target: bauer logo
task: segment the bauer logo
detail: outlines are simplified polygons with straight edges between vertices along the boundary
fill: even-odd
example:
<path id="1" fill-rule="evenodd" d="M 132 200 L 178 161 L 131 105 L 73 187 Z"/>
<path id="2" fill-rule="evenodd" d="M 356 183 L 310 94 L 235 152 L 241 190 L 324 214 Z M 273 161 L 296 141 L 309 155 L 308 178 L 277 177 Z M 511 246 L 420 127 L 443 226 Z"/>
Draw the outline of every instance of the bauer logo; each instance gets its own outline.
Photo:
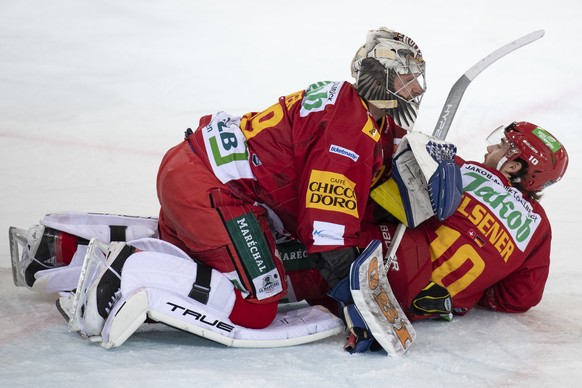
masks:
<path id="1" fill-rule="evenodd" d="M 330 147 L 329 152 L 343 156 L 347 157 L 355 162 L 358 160 L 359 156 L 358 154 L 351 150 L 335 145 L 332 144 Z"/>
<path id="2" fill-rule="evenodd" d="M 350 180 L 344 175 L 326 171 L 312 170 L 306 194 L 306 207 L 330 211 L 340 212 L 358 218 L 358 213 L 355 189 L 356 184 Z"/>

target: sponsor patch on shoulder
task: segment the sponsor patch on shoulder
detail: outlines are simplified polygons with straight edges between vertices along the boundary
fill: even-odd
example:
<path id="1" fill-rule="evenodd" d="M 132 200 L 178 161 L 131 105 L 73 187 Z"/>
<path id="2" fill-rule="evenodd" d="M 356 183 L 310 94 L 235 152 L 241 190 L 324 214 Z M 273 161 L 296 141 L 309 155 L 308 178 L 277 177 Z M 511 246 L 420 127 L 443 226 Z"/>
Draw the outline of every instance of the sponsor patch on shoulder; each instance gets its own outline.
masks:
<path id="1" fill-rule="evenodd" d="M 363 133 L 371 138 L 376 142 L 378 142 L 379 141 L 381 136 L 379 131 L 377 130 L 375 125 L 371 117 L 368 117 L 367 121 L 365 125 L 362 129 Z"/>
<path id="2" fill-rule="evenodd" d="M 355 162 L 358 160 L 359 156 L 356 152 L 353 151 L 343 147 L 332 144 L 330 147 L 329 152 L 347 157 Z"/>
<path id="3" fill-rule="evenodd" d="M 300 111 L 300 116 L 305 117 L 311 113 L 322 111 L 329 105 L 334 105 L 345 81 L 339 82 L 324 81 L 312 84 L 305 91 L 305 95 L 303 96 L 302 105 Z"/>

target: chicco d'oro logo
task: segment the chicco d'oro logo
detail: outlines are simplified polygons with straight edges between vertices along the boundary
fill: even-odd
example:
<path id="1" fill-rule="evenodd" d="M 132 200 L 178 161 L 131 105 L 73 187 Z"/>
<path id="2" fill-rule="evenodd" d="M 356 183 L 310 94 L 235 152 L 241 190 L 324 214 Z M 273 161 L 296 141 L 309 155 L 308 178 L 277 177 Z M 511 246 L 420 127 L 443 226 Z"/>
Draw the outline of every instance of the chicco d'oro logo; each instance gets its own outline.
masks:
<path id="1" fill-rule="evenodd" d="M 358 218 L 358 213 L 355 189 L 356 184 L 345 176 L 341 174 L 326 171 L 312 170 L 306 194 L 306 208 L 315 208 L 328 211 L 334 211 L 344 213 Z"/>

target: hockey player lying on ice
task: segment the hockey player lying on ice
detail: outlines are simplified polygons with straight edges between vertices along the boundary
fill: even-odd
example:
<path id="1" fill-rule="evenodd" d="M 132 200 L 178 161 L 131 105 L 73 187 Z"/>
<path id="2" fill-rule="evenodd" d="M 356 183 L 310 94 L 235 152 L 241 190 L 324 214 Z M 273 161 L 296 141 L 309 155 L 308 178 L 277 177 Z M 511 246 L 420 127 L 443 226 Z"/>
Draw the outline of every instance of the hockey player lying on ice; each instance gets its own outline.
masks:
<path id="1" fill-rule="evenodd" d="M 351 263 L 371 240 L 381 239 L 388 243 L 398 220 L 409 225 L 388 275 L 394 294 L 410 319 L 465 313 L 478 302 L 491 309 L 512 312 L 525 311 L 539 302 L 548 272 L 551 233 L 548 220 L 538 201 L 539 191 L 561 178 L 568 164 L 565 148 L 547 132 L 531 123 L 515 123 L 505 128 L 500 143 L 489 147 L 484 163 L 466 162 L 454 156 L 455 147 L 413 131 L 408 136 L 403 128 L 413 123 L 424 88 L 424 61 L 414 42 L 403 35 L 385 30 L 372 31 L 352 63 L 357 86 L 342 82 L 323 82 L 283 98 L 265 111 L 234 117 L 222 112 L 202 118 L 198 130 L 186 132 L 186 141 L 167 152 L 158 174 L 158 193 L 161 205 L 158 239 L 141 239 L 128 244 L 112 243 L 106 256 L 107 266 L 90 267 L 85 289 L 78 290 L 76 303 L 83 303 L 82 331 L 91 337 L 114 331 L 119 337 L 108 342 L 110 347 L 120 345 L 147 316 L 180 328 L 202 325 L 199 311 L 221 318 L 212 321 L 231 327 L 264 328 L 273 322 L 279 300 L 286 298 L 326 304 L 327 292 L 348 275 Z M 111 235 L 94 233 L 99 226 L 88 227 L 78 224 L 99 224 L 98 216 L 67 214 L 47 216 L 28 238 L 21 261 L 13 256 L 16 282 L 46 292 L 75 289 L 83 250 L 73 241 L 72 253 L 65 259 L 43 251 L 50 234 L 114 241 Z M 104 216 L 100 226 L 125 226 L 125 239 L 155 236 L 155 220 Z M 306 269 L 286 268 L 280 257 L 295 238 L 307 248 Z M 128 323 L 121 335 L 115 321 L 125 303 L 142 312 L 136 316 L 124 316 Z M 393 214 L 379 218 L 371 197 Z M 70 298 L 63 297 L 63 309 L 70 313 Z M 394 153 L 396 149 L 395 178 L 391 179 Z M 53 270 L 39 271 L 56 263 L 62 265 Z M 445 184 L 434 185 L 441 177 Z M 221 327 L 211 328 L 220 334 Z"/>

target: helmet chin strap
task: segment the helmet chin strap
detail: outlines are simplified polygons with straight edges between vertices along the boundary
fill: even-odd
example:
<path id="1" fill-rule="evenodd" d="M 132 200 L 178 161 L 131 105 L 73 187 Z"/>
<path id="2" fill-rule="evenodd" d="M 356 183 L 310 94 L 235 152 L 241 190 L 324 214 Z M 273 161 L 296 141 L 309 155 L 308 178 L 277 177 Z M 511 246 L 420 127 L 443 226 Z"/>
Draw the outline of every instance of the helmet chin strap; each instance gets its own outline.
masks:
<path id="1" fill-rule="evenodd" d="M 501 171 L 502 166 L 508 161 L 508 158 L 505 156 L 503 156 L 499 161 L 496 167 L 497 170 Z"/>
<path id="2" fill-rule="evenodd" d="M 505 156 L 503 156 L 499 161 L 496 168 L 499 171 L 511 181 L 514 183 L 522 181 L 521 180 L 521 178 L 517 178 L 513 177 L 512 176 L 510 173 L 506 172 L 502 172 L 501 169 L 508 161 L 511 161 Z"/>
<path id="3" fill-rule="evenodd" d="M 397 101 L 395 100 L 369 100 L 370 103 L 381 109 L 393 109 L 397 107 Z"/>

